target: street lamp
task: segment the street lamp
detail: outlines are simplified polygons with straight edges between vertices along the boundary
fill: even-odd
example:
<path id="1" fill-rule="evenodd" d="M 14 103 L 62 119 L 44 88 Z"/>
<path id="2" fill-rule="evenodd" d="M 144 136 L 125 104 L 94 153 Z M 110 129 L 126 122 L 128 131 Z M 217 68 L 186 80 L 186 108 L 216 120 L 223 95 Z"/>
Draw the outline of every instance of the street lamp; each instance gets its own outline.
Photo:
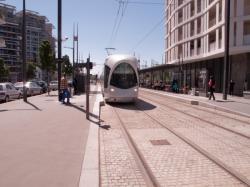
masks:
<path id="1" fill-rule="evenodd" d="M 22 69 L 23 71 L 23 100 L 25 102 L 27 102 L 27 94 L 25 85 L 26 83 L 26 2 L 27 1 L 23 0 L 23 12 L 22 25 L 23 23 L 22 28 L 22 51 L 23 65 L 22 63 L 23 69 Z"/>

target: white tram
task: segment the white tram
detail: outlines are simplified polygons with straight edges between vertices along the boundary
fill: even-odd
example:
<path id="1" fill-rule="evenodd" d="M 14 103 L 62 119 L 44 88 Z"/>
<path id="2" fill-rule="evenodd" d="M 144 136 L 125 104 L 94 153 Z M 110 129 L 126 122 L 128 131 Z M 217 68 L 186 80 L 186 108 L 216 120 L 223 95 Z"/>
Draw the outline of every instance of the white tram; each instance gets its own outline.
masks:
<path id="1" fill-rule="evenodd" d="M 138 70 L 137 65 L 138 61 L 134 56 L 126 55 L 121 55 L 115 54 L 117 55 L 111 55 L 106 58 L 104 66 L 104 71 L 102 77 L 101 76 L 102 82 L 102 89 L 104 96 L 105 101 L 108 102 L 132 102 L 136 100 L 138 96 Z"/>

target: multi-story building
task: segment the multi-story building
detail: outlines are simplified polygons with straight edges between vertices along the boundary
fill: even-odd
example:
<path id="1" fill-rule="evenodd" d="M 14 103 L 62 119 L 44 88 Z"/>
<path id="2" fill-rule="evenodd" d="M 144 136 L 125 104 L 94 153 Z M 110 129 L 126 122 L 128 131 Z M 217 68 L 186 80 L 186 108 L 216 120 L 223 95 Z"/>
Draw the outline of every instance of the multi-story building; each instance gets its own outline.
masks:
<path id="1" fill-rule="evenodd" d="M 2 58 L 9 68 L 10 74 L 9 81 L 14 82 L 22 80 L 22 58 L 21 54 L 22 50 L 22 39 L 21 35 L 22 31 L 22 11 L 16 13 L 16 8 L 13 6 L 1 3 L 0 4 L 0 14 L 1 18 L 0 23 L 0 58 Z M 53 28 L 54 28 L 52 24 L 48 22 L 48 19 L 44 16 L 40 15 L 36 12 L 27 10 L 26 13 L 26 54 L 27 62 L 32 62 L 35 64 L 40 64 L 39 49 L 42 41 L 46 40 L 50 41 L 53 50 L 55 50 L 55 40 L 52 35 Z M 40 73 L 37 78 L 46 78 Z M 41 72 L 41 70 L 36 71 Z"/>
<path id="2" fill-rule="evenodd" d="M 175 64 L 181 68 L 176 68 L 176 75 L 181 74 L 183 84 L 206 91 L 207 83 L 209 76 L 214 76 L 216 81 L 216 90 L 220 92 L 222 91 L 223 79 L 223 73 L 225 42 L 225 0 L 166 0 L 166 5 L 165 9 L 166 15 L 166 21 L 165 26 L 166 30 L 165 39 L 165 58 L 167 64 Z M 250 0 L 231 0 L 230 19 L 230 65 L 229 80 L 232 79 L 235 83 L 235 93 L 241 95 L 242 93 L 244 81 L 247 80 L 250 84 Z"/>
<path id="3" fill-rule="evenodd" d="M 48 22 L 47 18 L 45 16 L 39 15 L 39 13 L 32 11 L 27 10 L 29 11 L 26 11 L 26 26 L 27 24 L 26 31 L 26 47 L 27 47 L 26 51 L 27 61 L 36 63 L 40 63 L 39 52 L 39 48 L 42 42 L 42 41 L 46 40 L 50 41 L 53 47 L 55 46 L 52 34 L 53 25 L 49 23 Z M 17 18 L 19 21 L 19 25 L 22 26 L 22 11 L 21 11 L 16 14 Z"/>
<path id="4" fill-rule="evenodd" d="M 0 3 L 0 8 L 1 16 L 3 21 L 0 25 L 0 37 L 3 42 L 4 45 L 0 46 L 0 58 L 2 58 L 8 67 L 10 71 L 9 81 L 15 82 L 21 79 L 22 74 L 21 73 L 21 58 L 20 53 L 21 47 L 20 49 L 21 43 L 21 31 L 17 20 L 15 16 L 16 10 L 14 6 L 12 6 Z"/>

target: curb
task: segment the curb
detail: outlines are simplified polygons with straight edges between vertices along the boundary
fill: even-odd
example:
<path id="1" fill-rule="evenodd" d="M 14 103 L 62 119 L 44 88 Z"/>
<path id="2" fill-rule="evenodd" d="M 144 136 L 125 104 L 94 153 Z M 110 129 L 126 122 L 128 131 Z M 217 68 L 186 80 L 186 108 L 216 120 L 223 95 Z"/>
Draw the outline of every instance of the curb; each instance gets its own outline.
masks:
<path id="1" fill-rule="evenodd" d="M 180 101 L 186 103 L 186 104 L 197 105 L 208 108 L 214 109 L 219 111 L 226 112 L 233 114 L 239 115 L 241 116 L 250 118 L 250 115 L 245 113 L 239 112 L 232 110 L 226 108 L 221 106 L 217 106 L 213 104 L 209 104 L 205 102 L 196 100 L 195 99 L 183 98 L 177 96 L 166 94 L 168 93 L 163 93 L 152 91 L 148 89 L 143 89 L 144 91 L 154 93 L 165 96 L 172 99 L 174 98 L 175 101 L 179 101 L 180 103 Z"/>

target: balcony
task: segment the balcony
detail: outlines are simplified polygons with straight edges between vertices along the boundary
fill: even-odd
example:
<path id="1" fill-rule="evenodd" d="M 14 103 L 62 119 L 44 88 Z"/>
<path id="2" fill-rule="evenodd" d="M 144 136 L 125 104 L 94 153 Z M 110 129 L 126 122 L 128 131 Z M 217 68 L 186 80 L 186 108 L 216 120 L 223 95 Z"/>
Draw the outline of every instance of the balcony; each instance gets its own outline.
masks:
<path id="1" fill-rule="evenodd" d="M 244 35 L 243 40 L 243 44 L 246 45 L 250 45 L 250 35 Z"/>

